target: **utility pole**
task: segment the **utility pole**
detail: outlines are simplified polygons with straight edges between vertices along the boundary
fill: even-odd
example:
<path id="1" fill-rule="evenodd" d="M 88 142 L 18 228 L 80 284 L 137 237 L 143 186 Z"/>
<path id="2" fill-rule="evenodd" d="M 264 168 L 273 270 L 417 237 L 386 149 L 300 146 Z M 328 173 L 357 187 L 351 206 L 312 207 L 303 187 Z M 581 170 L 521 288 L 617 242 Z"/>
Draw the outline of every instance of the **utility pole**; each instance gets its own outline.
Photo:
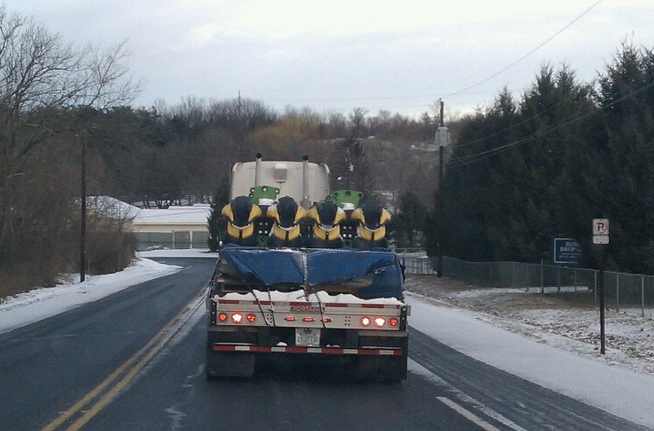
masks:
<path id="1" fill-rule="evenodd" d="M 81 140 L 81 217 L 80 248 L 80 282 L 84 282 L 85 280 L 86 254 L 85 256 L 86 234 L 87 199 L 86 184 L 86 163 L 87 141 L 86 133 L 82 133 Z"/>
<path id="2" fill-rule="evenodd" d="M 442 277 L 443 271 L 443 266 L 442 262 L 443 258 L 442 246 L 443 228 L 443 209 L 442 188 L 444 164 L 444 148 L 450 144 L 450 134 L 448 128 L 444 126 L 444 103 L 442 99 L 440 99 L 440 115 L 439 126 L 437 129 L 435 136 L 435 143 L 439 148 L 439 173 L 437 195 L 437 218 L 436 222 L 437 234 L 437 242 L 436 246 L 437 252 L 437 277 Z"/>

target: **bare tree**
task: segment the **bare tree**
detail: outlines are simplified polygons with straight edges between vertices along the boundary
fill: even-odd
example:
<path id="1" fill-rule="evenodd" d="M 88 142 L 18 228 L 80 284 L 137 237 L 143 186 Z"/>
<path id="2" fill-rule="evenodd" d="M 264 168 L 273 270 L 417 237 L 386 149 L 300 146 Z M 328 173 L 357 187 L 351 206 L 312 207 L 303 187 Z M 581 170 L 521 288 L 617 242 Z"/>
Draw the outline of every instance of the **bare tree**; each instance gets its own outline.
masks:
<path id="1" fill-rule="evenodd" d="M 48 190 L 61 195 L 50 199 L 70 202 L 71 195 L 62 196 L 66 190 L 52 188 L 52 178 L 70 176 L 52 166 L 58 159 L 47 158 L 56 152 L 48 151 L 48 143 L 58 142 L 57 135 L 70 132 L 71 125 L 62 126 L 62 119 L 71 117 L 63 114 L 73 108 L 86 107 L 100 109 L 130 102 L 140 85 L 129 76 L 126 64 L 126 43 L 122 42 L 109 49 L 89 47 L 79 50 L 63 42 L 60 36 L 51 32 L 31 19 L 7 11 L 6 6 L 0 6 L 0 272 L 26 255 L 20 249 L 28 246 L 21 236 L 27 222 L 36 237 L 49 234 L 47 227 L 56 222 L 47 214 L 34 214 L 29 211 L 38 195 L 35 191 Z M 28 214 L 43 219 L 29 219 Z M 43 176 L 42 171 L 50 173 Z"/>
<path id="2" fill-rule="evenodd" d="M 364 108 L 357 107 L 353 109 L 349 116 L 350 121 L 351 125 L 351 131 L 350 135 L 352 139 L 362 138 L 364 133 L 365 120 L 367 112 Z"/>

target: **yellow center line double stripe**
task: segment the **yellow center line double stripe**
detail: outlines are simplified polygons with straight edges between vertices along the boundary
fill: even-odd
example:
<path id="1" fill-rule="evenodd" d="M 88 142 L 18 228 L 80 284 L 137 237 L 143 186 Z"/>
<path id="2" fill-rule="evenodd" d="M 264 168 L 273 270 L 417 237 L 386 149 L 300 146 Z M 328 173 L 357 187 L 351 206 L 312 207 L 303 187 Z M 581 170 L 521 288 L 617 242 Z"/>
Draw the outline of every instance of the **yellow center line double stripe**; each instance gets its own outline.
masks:
<path id="1" fill-rule="evenodd" d="M 205 292 L 203 288 L 171 321 L 140 350 L 126 361 L 97 386 L 89 392 L 72 406 L 43 428 L 42 431 L 53 431 L 68 421 L 82 409 L 104 392 L 103 396 L 68 427 L 67 431 L 79 430 L 92 418 L 111 402 L 135 377 L 185 324 L 193 313 L 202 305 Z M 122 379 L 114 383 L 122 375 Z M 112 384 L 115 385 L 105 392 Z"/>

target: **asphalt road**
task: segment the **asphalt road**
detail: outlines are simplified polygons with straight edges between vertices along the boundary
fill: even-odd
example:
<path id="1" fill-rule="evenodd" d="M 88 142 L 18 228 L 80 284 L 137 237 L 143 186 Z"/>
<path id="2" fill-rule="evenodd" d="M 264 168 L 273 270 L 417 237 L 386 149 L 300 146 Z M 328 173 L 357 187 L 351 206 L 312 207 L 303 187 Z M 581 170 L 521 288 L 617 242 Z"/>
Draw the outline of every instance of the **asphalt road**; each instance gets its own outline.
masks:
<path id="1" fill-rule="evenodd" d="M 205 319 L 202 290 L 213 269 L 213 259 L 170 259 L 165 262 L 186 266 L 184 270 L 174 275 L 139 285 L 99 301 L 0 336 L 0 430 L 77 429 L 100 430 L 211 430 L 234 429 L 295 430 L 346 430 L 353 429 L 392 430 L 645 430 L 636 425 L 476 361 L 412 329 L 410 343 L 410 372 L 407 380 L 399 385 L 355 383 L 342 363 L 267 362 L 261 365 L 252 379 L 207 380 L 204 373 Z"/>

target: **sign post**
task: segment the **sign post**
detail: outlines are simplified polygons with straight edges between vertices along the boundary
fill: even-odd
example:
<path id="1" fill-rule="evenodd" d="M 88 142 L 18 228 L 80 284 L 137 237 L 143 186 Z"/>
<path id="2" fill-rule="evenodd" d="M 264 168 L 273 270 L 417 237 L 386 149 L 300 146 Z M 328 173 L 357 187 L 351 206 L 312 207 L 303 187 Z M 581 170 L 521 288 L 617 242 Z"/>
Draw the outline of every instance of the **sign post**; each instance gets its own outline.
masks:
<path id="1" fill-rule="evenodd" d="M 605 353 L 605 308 L 604 285 L 604 264 L 605 246 L 609 244 L 609 219 L 605 218 L 598 218 L 592 220 L 593 244 L 598 246 L 600 250 L 599 257 L 599 283 L 598 290 L 600 313 L 600 352 L 603 356 Z"/>

